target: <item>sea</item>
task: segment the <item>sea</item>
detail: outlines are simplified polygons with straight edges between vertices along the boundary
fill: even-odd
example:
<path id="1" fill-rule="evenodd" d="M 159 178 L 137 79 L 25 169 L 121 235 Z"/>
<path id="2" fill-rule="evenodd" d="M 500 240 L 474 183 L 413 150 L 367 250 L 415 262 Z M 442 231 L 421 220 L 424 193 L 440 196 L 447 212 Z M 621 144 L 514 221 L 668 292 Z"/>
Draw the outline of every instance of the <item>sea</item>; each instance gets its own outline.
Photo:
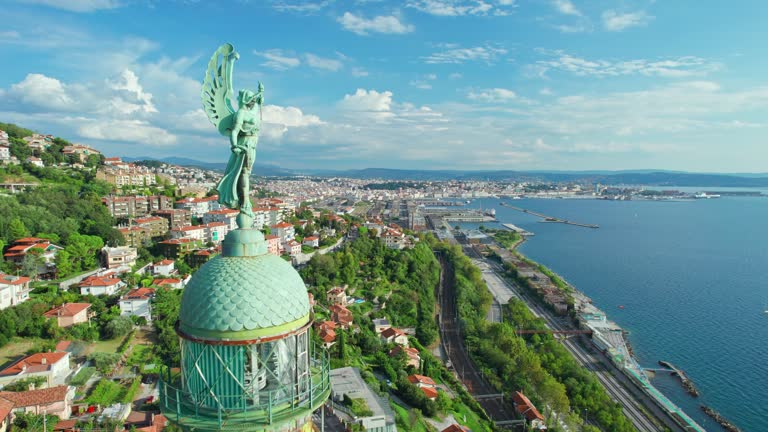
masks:
<path id="1" fill-rule="evenodd" d="M 676 378 L 661 372 L 652 379 L 653 384 L 708 431 L 722 431 L 721 427 L 699 409 L 702 404 L 712 407 L 744 431 L 768 431 L 768 197 L 724 197 L 715 199 L 668 201 L 610 201 L 591 199 L 476 199 L 466 206 L 495 210 L 498 223 L 511 223 L 535 234 L 520 246 L 521 253 L 553 270 L 586 295 L 613 320 L 630 333 L 628 337 L 640 366 L 657 369 L 659 360 L 669 361 L 686 372 L 700 392 L 698 399 L 689 396 Z M 599 225 L 598 229 L 542 222 L 540 218 L 502 206 L 501 202 L 567 220 Z M 462 224 L 469 227 L 481 224 Z"/>

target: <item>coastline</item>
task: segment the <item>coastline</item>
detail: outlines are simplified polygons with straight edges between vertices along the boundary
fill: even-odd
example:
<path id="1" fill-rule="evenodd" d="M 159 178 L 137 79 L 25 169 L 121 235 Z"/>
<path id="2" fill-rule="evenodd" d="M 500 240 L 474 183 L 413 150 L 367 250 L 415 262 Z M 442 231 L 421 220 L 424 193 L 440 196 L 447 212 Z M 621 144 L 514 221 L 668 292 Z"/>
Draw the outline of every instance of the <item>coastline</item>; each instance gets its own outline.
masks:
<path id="1" fill-rule="evenodd" d="M 604 312 L 592 304 L 591 299 L 560 275 L 547 267 L 529 258 L 517 249 L 524 243 L 526 235 L 521 237 L 507 249 L 498 244 L 498 247 L 512 255 L 553 275 L 564 283 L 570 289 L 558 288 L 573 301 L 573 309 L 571 318 L 575 320 L 578 327 L 591 330 L 593 335 L 591 341 L 616 367 L 674 421 L 679 426 L 685 430 L 706 431 L 699 425 L 651 384 L 650 379 L 636 360 L 632 349 L 625 337 L 626 331 L 608 318 Z M 520 279 L 520 273 L 516 265 L 502 257 L 502 262 L 510 264 L 514 268 L 518 275 L 515 279 Z M 540 301 L 554 308 L 558 312 L 556 307 L 545 298 Z M 619 337 L 614 336 L 619 333 Z"/>

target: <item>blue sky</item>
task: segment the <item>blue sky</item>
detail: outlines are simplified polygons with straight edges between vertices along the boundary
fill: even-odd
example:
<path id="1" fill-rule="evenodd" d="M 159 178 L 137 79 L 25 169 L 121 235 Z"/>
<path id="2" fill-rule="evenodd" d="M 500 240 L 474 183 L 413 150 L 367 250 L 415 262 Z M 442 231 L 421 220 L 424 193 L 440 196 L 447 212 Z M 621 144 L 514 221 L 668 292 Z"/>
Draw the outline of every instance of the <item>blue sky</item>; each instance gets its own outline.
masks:
<path id="1" fill-rule="evenodd" d="M 768 3 L 762 1 L 544 0 L 264 1 L 77 0 L 0 0 L 3 16 L 0 38 L 3 71 L 0 75 L 0 121 L 13 122 L 94 146 L 110 155 L 163 157 L 177 155 L 208 161 L 226 161 L 228 141 L 216 133 L 200 108 L 200 84 L 209 57 L 221 43 L 232 42 L 241 56 L 235 67 L 235 88 L 254 88 L 259 79 L 267 86 L 264 122 L 257 160 L 291 168 L 314 168 L 541 169 L 565 170 L 650 168 L 716 172 L 767 172 L 768 57 L 764 48 L 768 35 Z"/>

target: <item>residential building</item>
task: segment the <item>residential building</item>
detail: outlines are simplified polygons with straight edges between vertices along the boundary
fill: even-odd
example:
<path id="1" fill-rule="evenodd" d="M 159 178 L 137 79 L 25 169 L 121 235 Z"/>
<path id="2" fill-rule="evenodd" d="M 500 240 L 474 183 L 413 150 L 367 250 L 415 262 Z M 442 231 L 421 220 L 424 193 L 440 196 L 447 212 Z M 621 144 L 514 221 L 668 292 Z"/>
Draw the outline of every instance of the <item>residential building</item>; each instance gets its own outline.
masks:
<path id="1" fill-rule="evenodd" d="M 0 145 L 0 161 L 4 162 L 9 161 L 10 161 L 11 156 L 9 147 L 5 145 Z"/>
<path id="2" fill-rule="evenodd" d="M 60 419 L 69 419 L 72 410 L 71 405 L 75 395 L 75 387 L 63 385 L 59 386 L 22 392 L 14 392 L 0 391 L 0 399 L 9 402 L 13 405 L 12 412 L 23 412 L 38 415 L 44 414 L 57 416 Z"/>
<path id="3" fill-rule="evenodd" d="M 265 239 L 267 243 L 268 253 L 275 255 L 281 255 L 280 249 L 280 240 L 278 236 L 274 235 L 265 235 Z"/>
<path id="4" fill-rule="evenodd" d="M 165 210 L 159 210 L 152 212 L 153 215 L 165 218 L 168 222 L 170 228 L 176 228 L 191 225 L 191 214 L 188 210 L 180 209 L 169 209 Z"/>
<path id="5" fill-rule="evenodd" d="M 122 267 L 125 268 L 130 268 L 135 264 L 138 257 L 137 248 L 129 246 L 109 247 L 105 246 L 102 250 L 103 267 L 110 269 L 114 269 Z"/>
<path id="6" fill-rule="evenodd" d="M 221 243 L 224 239 L 230 228 L 228 224 L 224 222 L 211 222 L 203 225 L 205 238 L 203 239 L 207 242 L 217 244 Z"/>
<path id="7" fill-rule="evenodd" d="M 85 323 L 89 322 L 90 314 L 89 309 L 92 305 L 89 303 L 65 303 L 60 306 L 54 308 L 46 312 L 44 316 L 48 318 L 56 318 L 58 327 L 63 328 L 69 327 L 76 324 Z"/>
<path id="8" fill-rule="evenodd" d="M 301 254 L 301 244 L 294 240 L 290 240 L 286 242 L 284 246 L 285 250 L 290 256 L 295 257 Z"/>
<path id="9" fill-rule="evenodd" d="M 148 216 L 146 217 L 138 218 L 133 220 L 133 224 L 148 230 L 149 236 L 152 238 L 160 238 L 166 235 L 169 230 L 170 226 L 168 219 L 160 216 Z"/>
<path id="10" fill-rule="evenodd" d="M 81 295 L 112 295 L 116 293 L 125 286 L 124 282 L 110 274 L 107 276 L 91 276 L 80 282 L 79 286 Z"/>
<path id="11" fill-rule="evenodd" d="M 391 325 L 388 319 L 386 318 L 380 318 L 378 319 L 373 319 L 372 321 L 374 325 L 375 329 L 375 332 L 378 334 L 382 333 L 384 330 L 391 327 Z"/>
<path id="12" fill-rule="evenodd" d="M 29 294 L 31 290 L 29 285 L 30 281 L 30 278 L 6 274 L 0 272 L 0 310 L 19 304 L 29 299 Z"/>
<path id="13" fill-rule="evenodd" d="M 379 432 L 397 432 L 394 412 L 390 407 L 388 402 L 373 392 L 361 377 L 359 369 L 351 367 L 337 368 L 330 371 L 332 407 L 336 415 L 346 423 L 359 424 L 364 431 Z M 341 404 L 346 396 L 350 399 L 364 399 L 372 414 L 365 417 L 355 416 L 345 410 Z M 348 426 L 348 431 L 352 428 Z"/>
<path id="14" fill-rule="evenodd" d="M 158 279 L 154 279 L 153 284 L 158 287 L 166 287 L 174 289 L 181 289 L 183 286 L 183 280 L 176 278 L 162 278 Z"/>
<path id="15" fill-rule="evenodd" d="M 44 151 L 52 144 L 52 136 L 50 135 L 32 134 L 34 135 L 22 138 L 23 140 L 27 142 L 28 147 L 33 150 Z"/>
<path id="16" fill-rule="evenodd" d="M 205 249 L 197 250 L 191 255 L 190 260 L 191 260 L 190 265 L 195 266 L 200 266 L 210 260 L 216 253 L 216 249 L 210 248 L 212 249 Z"/>
<path id="17" fill-rule="evenodd" d="M 50 387 L 64 383 L 66 378 L 71 373 L 70 364 L 70 352 L 46 352 L 44 353 L 37 353 L 25 356 L 4 369 L 0 373 L 0 385 L 5 385 L 23 379 L 34 377 L 41 377 L 45 379 L 45 386 Z"/>
<path id="18" fill-rule="evenodd" d="M 37 249 L 37 254 L 40 259 L 40 263 L 38 270 L 38 275 L 55 273 L 55 257 L 58 251 L 63 249 L 62 247 L 52 244 L 49 240 L 33 237 L 17 239 L 6 251 L 4 255 L 5 260 L 11 262 L 20 267 L 23 263 L 25 257 L 30 250 Z"/>
<path id="19" fill-rule="evenodd" d="M 305 237 L 302 243 L 303 245 L 315 248 L 319 247 L 319 238 L 320 237 L 312 235 L 314 236 Z"/>
<path id="20" fill-rule="evenodd" d="M 176 228 L 172 228 L 169 232 L 171 239 L 188 238 L 205 242 L 206 240 L 206 230 L 204 226 L 195 226 L 189 225 L 185 226 Z"/>
<path id="21" fill-rule="evenodd" d="M 158 244 L 161 249 L 161 253 L 166 256 L 178 258 L 202 247 L 204 241 L 191 238 L 178 238 L 176 239 L 171 239 L 159 242 Z"/>
<path id="22" fill-rule="evenodd" d="M 418 349 L 409 347 L 405 347 L 398 345 L 389 351 L 389 357 L 396 357 L 402 354 L 405 356 L 406 362 L 406 366 L 411 366 L 417 369 L 420 367 L 420 355 Z"/>
<path id="23" fill-rule="evenodd" d="M 334 305 L 329 308 L 331 315 L 331 320 L 335 322 L 340 327 L 346 329 L 350 327 L 353 321 L 353 315 L 351 311 L 344 306 L 340 305 Z"/>
<path id="24" fill-rule="evenodd" d="M 139 166 L 128 164 L 127 168 L 124 169 L 113 166 L 104 166 L 97 171 L 96 178 L 114 185 L 119 188 L 126 186 L 148 186 L 156 184 L 156 179 L 155 174 L 150 171 L 147 167 Z"/>
<path id="25" fill-rule="evenodd" d="M 324 347 L 327 349 L 331 347 L 335 343 L 336 333 L 336 324 L 332 321 L 325 321 L 316 326 L 318 335 L 323 342 Z"/>
<path id="26" fill-rule="evenodd" d="M 118 218 L 140 217 L 148 215 L 153 211 L 160 210 L 173 209 L 171 198 L 161 195 L 156 196 L 109 196 L 102 199 L 102 201 L 107 207 L 113 217 Z"/>
<path id="27" fill-rule="evenodd" d="M 88 146 L 81 144 L 74 144 L 67 146 L 63 147 L 61 151 L 63 155 L 77 155 L 81 163 L 83 163 L 87 160 L 90 155 L 100 155 L 100 152 Z"/>
<path id="28" fill-rule="evenodd" d="M 213 222 L 222 222 L 228 225 L 230 230 L 238 229 L 237 228 L 236 218 L 240 211 L 226 208 L 220 208 L 222 209 L 214 210 L 210 211 L 204 214 L 202 218 L 203 223 L 206 224 Z M 263 222 L 260 226 L 255 223 L 254 222 L 254 226 L 263 227 Z"/>
<path id="29" fill-rule="evenodd" d="M 118 229 L 121 233 L 126 241 L 127 245 L 137 248 L 143 246 L 151 241 L 150 231 L 148 229 L 138 226 L 133 226 L 129 227 L 123 227 Z"/>
<path id="30" fill-rule="evenodd" d="M 270 229 L 270 234 L 279 236 L 281 242 L 287 242 L 294 239 L 295 233 L 294 227 L 290 223 L 284 222 L 279 223 L 271 226 Z"/>
<path id="31" fill-rule="evenodd" d="M 347 305 L 347 296 L 345 290 L 346 286 L 338 286 L 334 287 L 327 291 L 326 296 L 327 302 L 331 305 L 340 305 L 344 306 Z"/>
<path id="32" fill-rule="evenodd" d="M 403 346 L 407 347 L 409 343 L 408 340 L 407 334 L 401 330 L 393 327 L 391 327 L 382 331 L 380 335 L 381 339 L 386 343 L 394 343 Z"/>
<path id="33" fill-rule="evenodd" d="M 26 163 L 31 164 L 37 167 L 43 168 L 45 165 L 43 162 L 43 160 L 36 156 L 29 156 L 25 161 Z"/>
<path id="34" fill-rule="evenodd" d="M 527 424 L 535 430 L 546 430 L 546 427 L 544 423 L 544 418 L 538 410 L 523 393 L 518 391 L 513 394 L 513 403 L 517 412 L 526 418 Z"/>
<path id="35" fill-rule="evenodd" d="M 1 397 L 0 398 L 0 432 L 6 432 L 10 430 L 11 424 L 13 420 L 12 413 L 14 406 L 13 402 L 10 401 Z"/>
<path id="36" fill-rule="evenodd" d="M 209 212 L 213 210 L 217 210 L 221 208 L 221 206 L 218 202 L 218 195 L 201 198 L 184 198 L 175 202 L 175 207 L 178 209 L 183 209 L 189 211 L 191 215 L 200 218 L 204 217 L 205 213 Z"/>
<path id="37" fill-rule="evenodd" d="M 175 261 L 170 259 L 166 259 L 153 264 L 152 269 L 152 275 L 170 276 L 176 273 L 177 271 L 175 267 Z"/>
<path id="38" fill-rule="evenodd" d="M 151 300 L 155 294 L 155 290 L 151 288 L 143 288 L 137 288 L 130 291 L 120 299 L 119 305 L 121 312 L 121 316 L 133 316 L 144 317 L 148 322 L 152 322 L 151 309 Z"/>
<path id="39" fill-rule="evenodd" d="M 434 380 L 430 377 L 422 375 L 416 374 L 412 374 L 407 377 L 410 383 L 418 387 L 423 388 L 435 388 L 436 384 Z"/>
<path id="40" fill-rule="evenodd" d="M 405 246 L 405 238 L 404 234 L 396 230 L 390 229 L 381 235 L 381 237 L 387 247 L 391 249 L 403 249 Z"/>

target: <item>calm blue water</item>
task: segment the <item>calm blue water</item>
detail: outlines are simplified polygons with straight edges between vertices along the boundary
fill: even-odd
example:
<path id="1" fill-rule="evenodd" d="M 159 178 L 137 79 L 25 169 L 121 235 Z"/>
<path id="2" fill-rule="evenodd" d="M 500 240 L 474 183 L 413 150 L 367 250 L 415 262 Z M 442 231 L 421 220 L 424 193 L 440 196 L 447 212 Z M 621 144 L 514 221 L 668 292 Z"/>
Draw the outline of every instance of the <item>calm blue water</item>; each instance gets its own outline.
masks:
<path id="1" fill-rule="evenodd" d="M 601 225 L 598 230 L 553 223 L 540 223 L 538 218 L 500 206 L 497 198 L 474 201 L 472 207 L 495 208 L 499 222 L 512 223 L 536 234 L 520 247 L 522 253 L 554 270 L 587 295 L 615 321 L 631 332 L 629 339 L 641 365 L 655 368 L 659 359 L 670 361 L 687 372 L 702 394 L 697 400 L 688 396 L 675 379 L 659 374 L 653 383 L 706 429 L 719 432 L 720 427 L 699 410 L 700 403 L 712 406 L 744 431 L 768 431 L 768 314 L 763 312 L 768 309 L 768 198 L 727 198 L 678 202 L 522 199 L 508 202 L 515 206 L 574 221 Z"/>

